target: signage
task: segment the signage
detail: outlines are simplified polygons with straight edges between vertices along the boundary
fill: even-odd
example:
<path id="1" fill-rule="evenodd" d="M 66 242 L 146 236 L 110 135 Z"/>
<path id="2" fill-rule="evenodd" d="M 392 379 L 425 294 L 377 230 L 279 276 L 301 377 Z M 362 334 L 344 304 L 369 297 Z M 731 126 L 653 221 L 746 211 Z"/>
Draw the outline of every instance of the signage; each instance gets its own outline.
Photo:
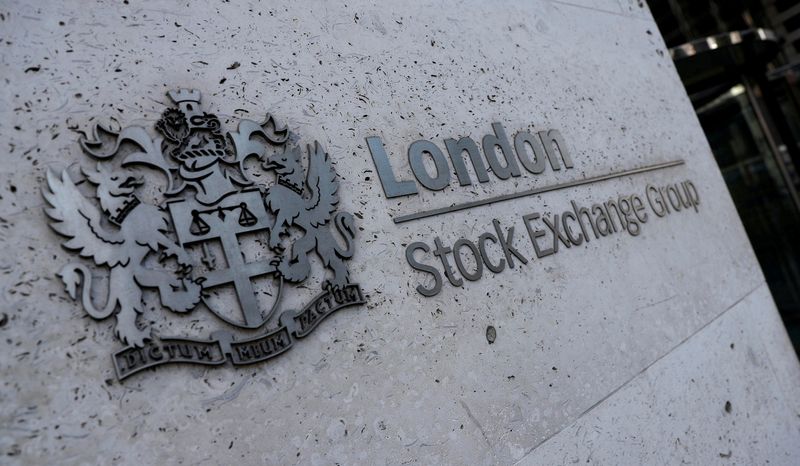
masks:
<path id="1" fill-rule="evenodd" d="M 503 225 L 496 217 L 486 222 L 483 232 L 470 238 L 444 239 L 446 232 L 408 244 L 405 254 L 408 265 L 421 274 L 421 281 L 415 288 L 422 296 L 429 297 L 439 294 L 445 284 L 455 287 L 464 287 L 466 282 L 477 281 L 486 273 L 499 273 L 602 238 L 623 232 L 638 237 L 647 221 L 685 211 L 699 212 L 700 195 L 692 180 L 679 180 L 665 185 L 646 184 L 641 190 L 585 204 L 568 199 L 559 212 L 532 211 L 524 215 L 513 225 Z M 420 187 L 433 191 L 445 189 L 453 183 L 449 172 L 454 171 L 461 187 L 477 182 L 486 183 L 533 175 L 538 182 L 549 171 L 570 170 L 574 168 L 572 156 L 560 131 L 553 129 L 534 133 L 523 130 L 516 132 L 512 140 L 501 123 L 492 123 L 492 132 L 481 139 L 482 151 L 471 137 L 444 139 L 445 151 L 432 141 L 418 140 L 409 145 L 407 156 L 413 179 L 397 175 L 380 137 L 365 138 L 386 198 L 420 195 Z M 392 220 L 398 224 L 562 190 L 684 165 L 684 160 L 674 160 L 566 182 L 541 186 L 513 193 L 396 216 Z"/>

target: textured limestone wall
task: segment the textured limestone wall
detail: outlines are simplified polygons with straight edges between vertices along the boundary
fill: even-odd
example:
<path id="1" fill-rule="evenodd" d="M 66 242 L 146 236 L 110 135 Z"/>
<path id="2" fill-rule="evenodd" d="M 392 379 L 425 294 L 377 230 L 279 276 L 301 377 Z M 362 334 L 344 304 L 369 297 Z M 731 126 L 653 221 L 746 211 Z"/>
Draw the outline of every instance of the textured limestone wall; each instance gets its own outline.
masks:
<path id="1" fill-rule="evenodd" d="M 532 463 L 673 464 L 683 460 L 699 464 L 791 464 L 800 454 L 800 370 L 741 224 L 677 74 L 644 2 L 621 0 L 502 2 L 463 1 L 444 6 L 434 2 L 131 2 L 4 2 L 0 7 L 0 145 L 3 151 L 0 173 L 0 447 L 4 463 L 117 463 L 490 464 Z M 170 104 L 165 92 L 179 86 L 201 90 L 206 105 L 232 129 L 240 118 L 257 119 L 268 111 L 305 141 L 320 141 L 330 153 L 341 181 L 341 208 L 356 215 L 358 247 L 349 267 L 369 303 L 333 314 L 291 351 L 266 363 L 245 367 L 168 366 L 117 382 L 109 355 L 120 348 L 111 319 L 96 323 L 68 296 L 55 272 L 73 258 L 47 224 L 41 191 L 47 172 L 91 166 L 76 140 L 100 121 L 152 126 Z M 399 176 L 410 177 L 405 152 L 415 139 L 431 140 L 444 150 L 444 138 L 469 136 L 479 141 L 497 121 L 510 132 L 558 129 L 566 140 L 575 167 L 466 187 L 452 181 L 446 190 L 387 200 L 364 138 L 379 136 Z M 697 187 L 700 206 L 660 218 L 652 214 L 639 235 L 617 233 L 537 259 L 521 217 L 535 212 L 550 215 L 568 210 L 571 200 L 584 206 L 688 179 Z M 424 298 L 415 288 L 431 278 L 410 268 L 404 253 L 409 243 L 472 239 L 492 229 L 492 218 L 515 230 L 515 241 L 529 262 L 457 287 L 446 282 L 437 296 Z M 395 216 L 676 160 L 685 164 L 400 224 L 392 223 Z M 205 335 L 215 324 L 207 311 L 180 317 L 161 310 L 153 294 L 143 317 L 163 333 L 184 327 Z M 314 292 L 298 289 L 286 294 L 286 307 L 302 306 Z M 493 344 L 486 340 L 489 326 L 497 332 Z"/>

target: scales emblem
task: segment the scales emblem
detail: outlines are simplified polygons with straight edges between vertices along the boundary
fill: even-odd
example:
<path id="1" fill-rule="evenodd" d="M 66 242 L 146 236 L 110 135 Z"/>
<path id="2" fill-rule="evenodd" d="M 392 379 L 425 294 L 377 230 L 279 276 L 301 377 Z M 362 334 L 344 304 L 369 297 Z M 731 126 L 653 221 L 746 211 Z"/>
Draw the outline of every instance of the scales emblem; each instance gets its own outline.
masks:
<path id="1" fill-rule="evenodd" d="M 114 367 L 120 380 L 145 369 L 169 363 L 220 364 L 249 364 L 269 359 L 290 349 L 296 340 L 307 336 L 322 320 L 341 308 L 366 303 L 359 285 L 351 283 L 346 262 L 354 255 L 355 226 L 352 214 L 338 210 L 339 184 L 331 159 L 318 141 L 306 146 L 305 157 L 296 137 L 268 113 L 262 122 L 241 119 L 236 131 L 224 131 L 219 117 L 203 110 L 199 91 L 180 89 L 167 93 L 174 104 L 157 120 L 153 134 L 141 126 L 130 126 L 117 131 L 98 123 L 91 138 L 81 138 L 83 150 L 97 162 L 96 168 L 83 168 L 84 187 L 66 170 L 58 174 L 49 170 L 43 192 L 51 227 L 66 239 L 62 246 L 85 259 L 65 265 L 59 274 L 70 297 L 81 302 L 86 313 L 98 320 L 116 317 L 115 334 L 126 347 L 113 354 Z M 162 336 L 139 318 L 146 308 L 145 290 L 156 290 L 161 307 L 178 314 L 208 312 L 224 324 L 204 339 L 187 336 Z M 284 287 L 306 282 L 312 274 L 312 256 L 316 256 L 327 272 L 319 293 L 299 310 L 281 310 Z M 107 271 L 109 285 L 104 306 L 98 308 L 92 288 L 93 274 L 85 260 Z M 141 172 L 159 171 L 165 179 L 158 196 L 145 197 Z M 232 289 L 236 306 L 214 298 L 220 289 Z M 248 258 L 242 243 L 244 237 L 257 238 Z M 276 178 L 272 185 L 255 180 L 270 173 Z M 254 174 L 244 167 L 254 159 L 261 172 Z"/>

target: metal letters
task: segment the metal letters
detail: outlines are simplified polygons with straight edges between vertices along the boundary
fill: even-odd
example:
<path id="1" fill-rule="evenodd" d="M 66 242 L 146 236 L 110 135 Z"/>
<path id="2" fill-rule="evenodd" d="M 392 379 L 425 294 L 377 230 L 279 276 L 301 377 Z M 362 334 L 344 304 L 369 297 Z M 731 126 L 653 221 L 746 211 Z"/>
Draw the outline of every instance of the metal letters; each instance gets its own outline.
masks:
<path id="1" fill-rule="evenodd" d="M 408 264 L 415 270 L 422 273 L 426 279 L 415 288 L 419 293 L 429 298 L 441 292 L 445 279 L 454 287 L 464 287 L 464 280 L 475 281 L 480 279 L 486 269 L 495 274 L 501 273 L 506 267 L 515 268 L 515 260 L 524 265 L 533 260 L 538 260 L 601 238 L 623 232 L 633 237 L 638 236 L 649 219 L 648 210 L 658 217 L 692 209 L 699 213 L 700 197 L 697 189 L 691 179 L 680 182 L 658 187 L 647 184 L 644 196 L 635 193 L 619 196 L 584 208 L 574 201 L 569 201 L 570 207 L 560 213 L 548 213 L 534 212 L 520 216 L 528 237 L 515 240 L 515 226 L 503 227 L 497 219 L 492 220 L 493 232 L 488 231 L 479 235 L 477 243 L 465 238 L 458 238 L 451 247 L 446 245 L 438 235 L 433 238 L 433 247 L 424 242 L 416 241 L 407 246 L 405 253 Z M 487 248 L 488 242 L 492 244 L 492 251 Z M 425 258 L 429 252 L 434 258 Z M 525 252 L 532 247 L 533 253 Z"/>
<path id="2" fill-rule="evenodd" d="M 493 231 L 485 231 L 474 241 L 462 237 L 451 243 L 435 235 L 431 244 L 421 241 L 410 242 L 404 251 L 407 263 L 424 277 L 415 289 L 426 298 L 441 293 L 445 281 L 454 287 L 464 287 L 466 282 L 479 281 L 486 270 L 496 275 L 518 263 L 522 265 L 589 242 L 589 225 L 596 239 L 622 231 L 637 237 L 648 219 L 644 198 L 655 216 L 659 217 L 691 208 L 697 212 L 700 199 L 697 189 L 690 180 L 661 187 L 647 186 L 644 197 L 633 193 L 585 208 L 570 200 L 571 208 L 556 214 L 533 212 L 520 216 L 534 253 L 523 252 L 526 248 L 524 239 L 519 248 L 514 240 L 515 226 L 503 228 L 498 219 L 491 219 Z M 535 132 L 520 130 L 511 139 L 501 123 L 492 123 L 492 132 L 481 139 L 481 147 L 470 137 L 444 139 L 450 163 L 440 148 L 432 142 L 424 139 L 415 141 L 408 147 L 408 164 L 415 180 L 398 180 L 380 137 L 367 137 L 368 147 L 387 198 L 419 194 L 417 184 L 431 191 L 440 191 L 449 187 L 452 180 L 451 165 L 460 186 L 467 186 L 473 183 L 466 161 L 470 161 L 478 183 L 490 182 L 489 171 L 498 179 L 505 180 L 522 176 L 523 170 L 535 175 L 543 173 L 548 166 L 554 171 L 574 168 L 573 161 L 564 139 L 559 131 L 553 129 Z M 538 187 L 516 192 L 395 216 L 393 222 L 399 224 L 546 193 L 684 165 L 684 160 L 674 160 L 642 167 Z"/>
<path id="3" fill-rule="evenodd" d="M 268 115 L 262 123 L 242 119 L 236 131 L 224 132 L 218 117 L 202 110 L 199 91 L 182 89 L 168 92 L 176 107 L 167 109 L 155 126 L 158 133 L 155 137 L 138 125 L 116 131 L 98 124 L 91 138 L 80 140 L 82 148 L 97 161 L 96 167 L 82 170 L 94 193 L 88 196 L 66 170 L 58 174 L 48 171 L 44 191 L 51 228 L 66 238 L 63 246 L 108 272 L 107 302 L 100 307 L 92 297 L 93 271 L 83 262 L 68 263 L 59 273 L 69 296 L 80 300 L 85 311 L 94 319 L 116 318 L 115 334 L 126 347 L 112 355 L 119 380 L 148 368 L 175 362 L 209 365 L 258 363 L 283 353 L 335 311 L 366 302 L 359 286 L 350 282 L 346 261 L 355 253 L 355 224 L 352 214 L 338 211 L 339 185 L 330 157 L 318 142 L 306 146 L 307 170 L 303 166 L 303 153 L 288 130 Z M 181 337 L 161 337 L 138 318 L 145 309 L 143 289 L 157 290 L 162 307 L 176 313 L 209 311 L 229 326 L 204 340 Z M 310 277 L 312 253 L 317 255 L 329 273 L 320 293 L 300 311 L 284 310 L 273 326 L 268 325 L 280 307 L 283 286 L 302 283 Z M 137 191 L 145 182 L 133 169 L 153 168 L 166 177 L 162 201 L 150 205 Z M 209 299 L 209 292 L 219 287 L 232 287 L 240 308 L 239 317 L 217 307 Z M 239 237 L 246 234 L 263 234 L 267 243 L 257 260 L 245 261 Z M 252 156 L 260 160 L 262 169 L 275 174 L 276 182 L 270 186 L 254 182 L 244 169 L 244 161 Z M 266 310 L 258 301 L 252 280 L 260 276 L 272 279 L 272 304 Z M 241 339 L 231 330 L 235 328 L 261 332 Z M 198 274 L 199 264 L 189 250 L 200 251 L 204 272 Z M 210 245 L 219 244 L 223 257 L 216 256 Z M 333 229 L 344 242 L 344 247 L 335 239 Z M 123 155 L 122 147 L 134 148 Z M 297 238 L 288 245 L 287 237 Z"/>
<path id="4" fill-rule="evenodd" d="M 482 138 L 483 156 L 475 141 L 468 136 L 457 140 L 450 138 L 443 140 L 460 186 L 473 184 L 462 153 L 467 153 L 476 177 L 481 184 L 490 181 L 487 163 L 496 178 L 503 180 L 522 175 L 517 158 L 528 172 L 538 175 L 545 170 L 545 158 L 553 170 L 561 170 L 561 160 L 567 169 L 573 168 L 573 162 L 563 138 L 558 130 L 540 131 L 535 135 L 525 131 L 518 132 L 515 136 L 513 145 L 501 123 L 492 123 L 493 134 L 487 134 Z M 422 139 L 415 141 L 410 145 L 407 153 L 408 163 L 417 182 L 427 189 L 434 191 L 445 189 L 451 182 L 450 167 L 441 149 L 431 141 Z M 399 181 L 381 140 L 378 136 L 370 136 L 366 141 L 386 197 L 391 198 L 418 194 L 416 183 L 410 179 Z M 423 161 L 424 154 L 430 157 L 436 169 L 435 175 L 428 172 Z M 531 145 L 533 153 L 533 160 L 527 150 L 526 145 Z"/>

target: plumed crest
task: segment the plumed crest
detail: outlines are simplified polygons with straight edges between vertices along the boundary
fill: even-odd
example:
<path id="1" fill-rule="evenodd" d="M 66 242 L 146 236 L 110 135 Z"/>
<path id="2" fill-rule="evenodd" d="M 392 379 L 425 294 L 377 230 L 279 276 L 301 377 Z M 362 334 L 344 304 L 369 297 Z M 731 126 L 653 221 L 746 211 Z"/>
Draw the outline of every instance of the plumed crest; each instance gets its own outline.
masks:
<path id="1" fill-rule="evenodd" d="M 115 156 L 123 143 L 129 143 L 138 148 L 125 156 L 121 163 L 123 167 L 137 164 L 160 170 L 166 178 L 168 193 L 178 193 L 183 186 L 174 186 L 172 171 L 178 170 L 163 156 L 161 148 L 164 137 L 151 137 L 145 128 L 140 126 L 129 126 L 118 132 L 101 124 L 97 124 L 93 129 L 92 138 L 82 137 L 79 142 L 85 152 L 98 160 L 108 160 Z M 100 134 L 113 137 L 114 141 L 109 147 L 104 147 Z"/>
<path id="2" fill-rule="evenodd" d="M 109 169 L 100 163 L 97 163 L 96 168 L 91 169 L 84 167 L 81 168 L 82 173 L 85 175 L 90 182 L 96 185 L 100 184 L 102 181 L 110 175 L 110 169 Z"/>

